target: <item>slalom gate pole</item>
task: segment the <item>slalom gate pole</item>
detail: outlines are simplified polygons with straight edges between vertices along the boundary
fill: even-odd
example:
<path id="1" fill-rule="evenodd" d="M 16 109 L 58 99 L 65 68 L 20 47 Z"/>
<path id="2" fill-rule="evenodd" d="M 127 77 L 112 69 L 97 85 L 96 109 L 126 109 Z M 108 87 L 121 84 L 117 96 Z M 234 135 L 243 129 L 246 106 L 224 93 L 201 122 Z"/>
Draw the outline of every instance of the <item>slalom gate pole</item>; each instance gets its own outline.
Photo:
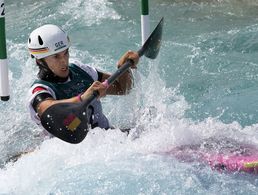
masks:
<path id="1" fill-rule="evenodd" d="M 149 7 L 148 0 L 141 0 L 141 29 L 142 45 L 143 45 L 148 38 L 150 34 L 150 30 L 149 17 Z"/>
<path id="2" fill-rule="evenodd" d="M 0 96 L 2 101 L 8 101 L 10 96 L 9 95 L 9 86 L 8 73 L 7 58 L 6 45 L 5 26 L 5 7 L 4 0 L 0 0 Z"/>

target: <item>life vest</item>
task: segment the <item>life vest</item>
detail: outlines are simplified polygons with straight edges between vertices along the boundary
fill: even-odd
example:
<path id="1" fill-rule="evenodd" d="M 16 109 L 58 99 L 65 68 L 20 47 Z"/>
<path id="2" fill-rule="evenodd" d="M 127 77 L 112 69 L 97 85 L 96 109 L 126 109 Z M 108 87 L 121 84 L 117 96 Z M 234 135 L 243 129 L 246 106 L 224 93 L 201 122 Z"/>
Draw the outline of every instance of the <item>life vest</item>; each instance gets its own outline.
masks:
<path id="1" fill-rule="evenodd" d="M 74 64 L 69 64 L 69 69 L 70 73 L 69 74 L 70 80 L 66 82 L 62 83 L 54 83 L 39 79 L 35 80 L 32 86 L 47 86 L 46 89 L 51 89 L 54 93 L 56 100 L 65 99 L 67 99 L 76 96 L 81 93 L 85 92 L 92 84 L 94 80 L 88 73 L 76 65 Z M 108 120 L 104 114 L 103 115 L 101 103 L 99 100 L 95 99 L 89 106 L 89 111 L 90 109 L 91 116 L 88 120 L 91 125 L 92 128 L 98 127 L 107 129 L 110 127 L 109 124 Z"/>

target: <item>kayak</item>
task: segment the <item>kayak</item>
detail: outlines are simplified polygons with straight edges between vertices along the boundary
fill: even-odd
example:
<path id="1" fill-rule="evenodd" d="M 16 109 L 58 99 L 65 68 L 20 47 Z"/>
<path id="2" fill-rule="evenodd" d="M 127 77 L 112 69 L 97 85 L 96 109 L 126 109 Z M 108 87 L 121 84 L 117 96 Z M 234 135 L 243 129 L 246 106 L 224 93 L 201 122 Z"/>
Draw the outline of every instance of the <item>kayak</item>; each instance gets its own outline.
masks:
<path id="1" fill-rule="evenodd" d="M 172 156 L 182 162 L 198 162 L 207 165 L 211 167 L 211 169 L 216 170 L 222 172 L 242 172 L 254 174 L 258 174 L 258 148 L 255 146 L 242 143 L 227 139 L 217 139 L 211 138 L 206 140 L 199 144 L 185 145 L 176 147 L 164 153 L 171 156 Z"/>

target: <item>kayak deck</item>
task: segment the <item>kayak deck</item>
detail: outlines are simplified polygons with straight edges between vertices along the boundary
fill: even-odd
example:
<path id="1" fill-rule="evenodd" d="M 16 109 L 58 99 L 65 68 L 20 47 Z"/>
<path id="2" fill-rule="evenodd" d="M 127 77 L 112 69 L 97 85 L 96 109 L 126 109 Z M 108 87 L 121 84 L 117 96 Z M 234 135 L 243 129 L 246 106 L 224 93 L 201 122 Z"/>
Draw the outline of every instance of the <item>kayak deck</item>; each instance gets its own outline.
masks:
<path id="1" fill-rule="evenodd" d="M 258 151 L 257 147 L 237 142 L 233 140 L 223 139 L 225 140 L 212 139 L 208 139 L 200 144 L 190 145 L 185 145 L 173 148 L 169 151 L 165 152 L 166 154 L 174 157 L 179 160 L 183 162 L 198 162 L 209 165 L 213 170 L 221 171 L 234 172 L 243 172 L 255 174 L 258 174 Z"/>

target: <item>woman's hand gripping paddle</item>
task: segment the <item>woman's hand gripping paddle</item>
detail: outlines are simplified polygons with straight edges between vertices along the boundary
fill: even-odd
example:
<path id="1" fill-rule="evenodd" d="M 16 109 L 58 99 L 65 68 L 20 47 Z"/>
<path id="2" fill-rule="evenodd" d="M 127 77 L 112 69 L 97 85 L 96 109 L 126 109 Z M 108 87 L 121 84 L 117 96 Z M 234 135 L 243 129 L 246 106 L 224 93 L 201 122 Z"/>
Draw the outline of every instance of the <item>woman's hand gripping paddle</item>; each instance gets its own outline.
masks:
<path id="1" fill-rule="evenodd" d="M 41 122 L 44 128 L 53 135 L 59 138 L 64 141 L 75 144 L 81 142 L 86 136 L 88 132 L 88 119 L 87 115 L 88 110 L 87 108 L 92 101 L 98 96 L 98 92 L 95 91 L 92 96 L 88 99 L 80 103 L 61 103 L 55 104 L 51 106 L 42 114 L 41 118 Z M 138 52 L 138 54 L 140 57 L 144 55 L 148 58 L 155 59 L 158 55 L 161 44 L 162 33 L 163 25 L 163 17 L 159 23 L 149 37 L 142 47 Z M 110 85 L 128 69 L 134 63 L 130 60 L 129 60 L 123 65 L 105 81 L 105 84 Z"/>

